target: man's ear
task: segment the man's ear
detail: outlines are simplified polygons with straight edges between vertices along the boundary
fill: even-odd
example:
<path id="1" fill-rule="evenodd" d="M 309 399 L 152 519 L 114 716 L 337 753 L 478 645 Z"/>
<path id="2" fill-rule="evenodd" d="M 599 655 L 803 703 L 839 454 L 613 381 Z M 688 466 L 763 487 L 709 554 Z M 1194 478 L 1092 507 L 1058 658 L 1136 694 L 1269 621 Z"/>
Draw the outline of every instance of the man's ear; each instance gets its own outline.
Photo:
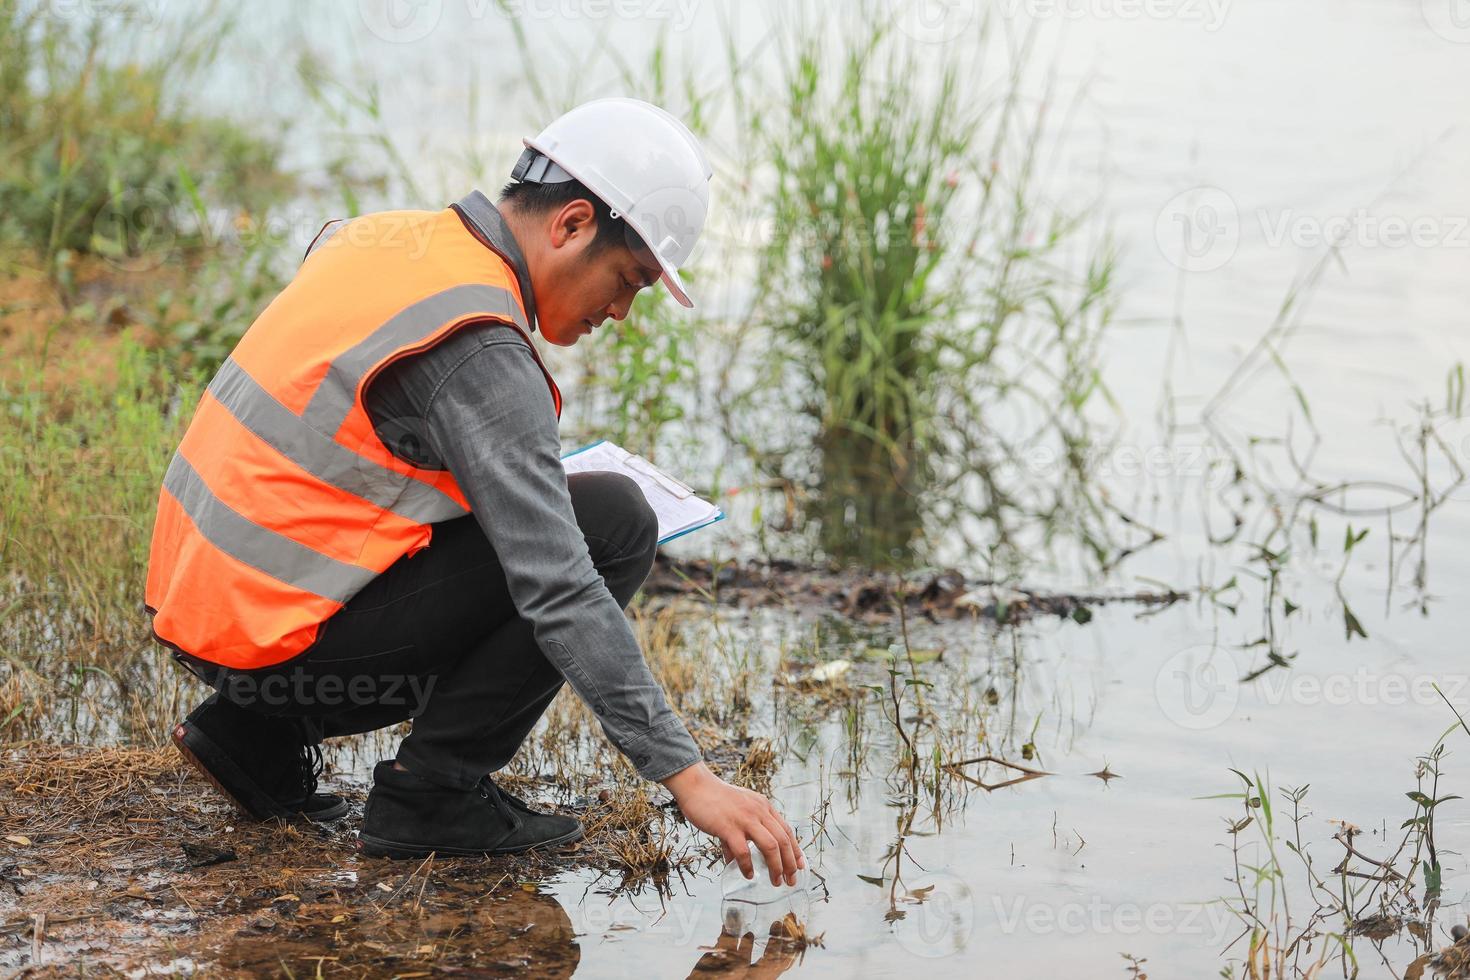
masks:
<path id="1" fill-rule="evenodd" d="M 560 248 L 573 243 L 589 244 L 597 235 L 596 214 L 590 202 L 581 199 L 567 203 L 555 216 L 552 229 L 552 247 Z"/>

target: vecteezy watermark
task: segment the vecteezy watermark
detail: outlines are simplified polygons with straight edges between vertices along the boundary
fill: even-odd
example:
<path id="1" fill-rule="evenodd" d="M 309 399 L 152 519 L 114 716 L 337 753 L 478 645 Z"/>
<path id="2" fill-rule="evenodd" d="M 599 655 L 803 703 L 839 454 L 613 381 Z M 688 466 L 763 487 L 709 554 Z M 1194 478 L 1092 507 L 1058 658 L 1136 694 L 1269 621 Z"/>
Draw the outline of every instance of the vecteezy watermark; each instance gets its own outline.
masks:
<path id="1" fill-rule="evenodd" d="M 1470 676 L 1453 674 L 1442 675 L 1385 673 L 1361 667 L 1354 671 L 1319 674 L 1296 671 L 1267 673 L 1256 681 L 1259 700 L 1268 705 L 1287 703 L 1310 706 L 1319 705 L 1338 707 L 1353 705 L 1399 707 L 1408 706 L 1430 707 L 1443 705 L 1446 698 L 1463 711 L 1464 697 L 1470 687 Z"/>
<path id="2" fill-rule="evenodd" d="M 968 884 L 951 874 L 935 872 L 909 883 L 903 895 L 891 899 L 885 887 L 883 903 L 888 909 L 885 916 L 899 945 L 912 954 L 927 958 L 937 958 L 963 953 L 971 941 L 976 923 L 976 903 L 973 891 Z"/>
<path id="3" fill-rule="evenodd" d="M 1199 936 L 1201 944 L 1213 947 L 1223 945 L 1238 929 L 1239 919 L 1222 903 L 1189 904 L 1110 902 L 1095 894 L 1085 901 L 1044 902 L 1031 900 L 1024 896 L 1008 898 L 996 894 L 991 901 L 996 924 L 1004 934 L 1120 936 Z"/>
<path id="4" fill-rule="evenodd" d="M 90 230 L 90 248 L 123 273 L 148 272 L 170 260 L 180 248 L 237 248 L 247 252 L 286 250 L 301 257 L 323 230 L 323 218 L 314 208 L 291 208 L 251 215 L 229 208 L 218 207 L 199 210 L 184 200 L 180 190 L 138 186 L 118 193 L 99 208 Z M 374 212 L 334 226 L 317 245 L 322 249 L 350 246 L 398 249 L 410 260 L 418 260 L 428 251 L 433 228 L 432 223 L 411 221 L 403 212 Z"/>
<path id="5" fill-rule="evenodd" d="M 345 676 L 336 674 L 320 675 L 309 672 L 298 666 L 286 673 L 268 673 L 262 676 L 234 673 L 228 676 L 220 693 L 229 700 L 244 707 L 342 709 L 373 706 L 403 708 L 405 717 L 415 717 L 426 708 L 437 681 L 437 675 L 377 674 L 360 674 Z"/>
<path id="6" fill-rule="evenodd" d="M 1470 675 L 1415 673 L 1373 670 L 1363 665 L 1350 671 L 1313 672 L 1297 666 L 1268 670 L 1248 682 L 1244 680 L 1250 669 L 1244 658 L 1223 647 L 1200 645 L 1184 649 L 1166 659 L 1155 678 L 1155 696 L 1165 716 L 1180 727 L 1192 730 L 1205 730 L 1222 724 L 1237 713 L 1243 690 L 1247 685 L 1255 702 L 1270 708 L 1286 704 L 1301 706 L 1433 707 L 1443 705 L 1446 699 L 1462 711 L 1470 695 Z"/>
<path id="7" fill-rule="evenodd" d="M 1450 416 L 1434 426 L 1432 449 L 1448 457 L 1440 468 L 1445 471 L 1444 479 L 1447 486 L 1446 497 L 1459 501 L 1470 501 L 1470 415 Z"/>
<path id="8" fill-rule="evenodd" d="M 1109 20 L 1128 21 L 1151 20 L 1198 24 L 1209 32 L 1216 32 L 1225 24 L 1233 0 L 1003 0 L 1002 9 L 1010 19 L 1022 14 L 1034 19 L 1055 18 L 1069 20 Z"/>
<path id="9" fill-rule="evenodd" d="M 986 463 L 988 478 L 1002 485 L 1013 485 L 1013 481 L 1052 481 L 1071 473 L 1089 481 L 1150 479 L 1155 481 L 1188 480 L 1206 489 L 1221 489 L 1236 479 L 1236 458 L 1218 444 L 1191 444 L 1173 440 L 1149 444 L 1121 441 L 1078 447 L 1037 443 Z M 942 414 L 905 429 L 894 438 L 886 457 L 895 488 L 907 494 L 921 496 L 930 492 L 935 483 L 965 465 L 969 449 L 965 439 L 952 434 L 969 432 L 973 427 L 967 419 Z"/>
<path id="10" fill-rule="evenodd" d="M 1266 245 L 1275 248 L 1286 246 L 1313 248 L 1324 246 L 1368 248 L 1453 248 L 1470 249 L 1470 215 L 1375 215 L 1363 207 L 1346 213 L 1323 216 L 1304 214 L 1288 209 L 1275 214 L 1260 209 L 1256 214 Z"/>
<path id="11" fill-rule="evenodd" d="M 1180 650 L 1165 661 L 1156 675 L 1155 684 L 1156 699 L 1165 717 L 1180 727 L 1191 730 L 1204 730 L 1216 727 L 1232 717 L 1239 699 L 1241 670 L 1229 652 L 1219 645 L 1197 645 Z"/>
<path id="12" fill-rule="evenodd" d="M 442 19 L 444 5 L 443 0 L 358 0 L 359 14 L 368 31 L 380 39 L 392 43 L 406 44 L 422 40 L 434 31 Z"/>
<path id="13" fill-rule="evenodd" d="M 1421 7 L 1424 20 L 1435 33 L 1446 40 L 1459 44 L 1470 44 L 1470 0 L 1421 0 Z"/>
<path id="14" fill-rule="evenodd" d="M 702 0 L 460 0 L 468 20 L 474 22 L 497 16 L 561 22 L 622 20 L 657 24 L 682 32 L 692 27 Z M 358 0 L 360 17 L 371 34 L 389 43 L 406 44 L 424 40 L 444 22 L 445 0 Z"/>
<path id="15" fill-rule="evenodd" d="M 1124 442 L 1077 448 L 1041 445 L 1030 447 L 1020 455 L 1019 461 L 1029 476 L 1050 479 L 1064 472 L 1076 470 L 1090 479 L 1187 478 L 1202 481 L 1207 488 L 1220 488 L 1234 479 L 1235 459 L 1217 444 L 1194 445 L 1176 442 L 1141 445 Z"/>
<path id="16" fill-rule="evenodd" d="M 1240 241 L 1240 223 L 1238 210 L 1232 197 L 1218 187 L 1201 186 L 1177 194 L 1166 203 L 1159 213 L 1155 225 L 1156 242 L 1165 258 L 1183 270 L 1193 272 L 1208 272 L 1221 268 L 1233 258 Z"/>
<path id="17" fill-rule="evenodd" d="M 356 438 L 347 440 L 347 447 L 352 450 L 351 465 L 337 469 L 338 484 L 349 493 L 398 514 L 412 514 L 429 523 L 465 516 L 466 511 L 454 498 L 432 483 L 416 479 L 393 467 L 395 460 L 441 472 L 445 469 L 429 438 L 426 424 L 421 417 L 397 416 L 375 419 L 371 430 L 363 434 L 360 443 Z"/>
<path id="18" fill-rule="evenodd" d="M 431 222 L 413 221 L 403 212 L 386 211 L 362 215 L 333 228 L 323 229 L 318 215 L 288 214 L 275 223 L 268 219 L 266 225 L 279 230 L 269 240 L 299 244 L 304 238 L 308 243 L 316 239 L 316 234 L 302 235 L 305 230 L 322 231 L 326 233 L 317 244 L 319 250 L 350 246 L 401 250 L 407 259 L 414 260 L 424 257 L 429 248 L 434 227 Z"/>
<path id="19" fill-rule="evenodd" d="M 132 27 L 154 28 L 162 23 L 166 0 L 46 0 L 43 9 L 54 18 L 97 21 L 106 20 L 124 21 Z"/>
<path id="20" fill-rule="evenodd" d="M 129 188 L 113 196 L 97 212 L 91 228 L 90 248 L 120 271 L 128 273 L 144 273 L 159 267 L 168 259 L 177 241 L 177 209 L 175 201 L 162 191 L 151 187 Z"/>
<path id="21" fill-rule="evenodd" d="M 687 31 L 693 25 L 702 0 L 503 0 L 503 9 L 514 16 L 522 16 L 528 19 L 566 22 L 576 20 L 604 21 L 614 19 L 652 23 L 679 32 Z"/>
<path id="22" fill-rule="evenodd" d="M 694 902 L 672 903 L 653 912 L 643 909 L 624 895 L 609 901 L 582 901 L 568 904 L 565 908 L 577 935 L 608 936 L 620 933 L 632 933 L 640 936 L 657 937 L 676 947 L 686 947 L 705 942 L 713 942 L 720 934 L 719 918 L 706 906 Z"/>
<path id="23" fill-rule="evenodd" d="M 1380 214 L 1365 207 L 1327 214 L 1310 213 L 1288 208 L 1275 211 L 1262 208 L 1253 211 L 1254 230 L 1268 248 L 1318 249 L 1323 247 L 1368 249 L 1449 248 L 1470 250 L 1470 214 Z M 1155 239 L 1164 257 L 1183 271 L 1208 272 L 1221 268 L 1235 256 L 1246 223 L 1232 197 L 1218 187 L 1200 186 L 1175 195 L 1161 209 L 1155 223 Z"/>
<path id="24" fill-rule="evenodd" d="M 706 222 L 707 206 L 695 192 L 685 187 L 667 186 L 655 189 L 644 196 L 637 204 L 636 214 L 625 215 L 631 220 L 625 224 L 624 233 L 626 242 L 635 252 L 642 253 L 648 248 L 663 252 L 674 243 L 698 237 L 698 231 Z M 652 256 L 642 255 L 650 261 Z"/>
<path id="25" fill-rule="evenodd" d="M 977 22 L 979 0 L 889 0 L 891 18 L 901 31 L 921 43 L 944 44 L 957 40 Z"/>

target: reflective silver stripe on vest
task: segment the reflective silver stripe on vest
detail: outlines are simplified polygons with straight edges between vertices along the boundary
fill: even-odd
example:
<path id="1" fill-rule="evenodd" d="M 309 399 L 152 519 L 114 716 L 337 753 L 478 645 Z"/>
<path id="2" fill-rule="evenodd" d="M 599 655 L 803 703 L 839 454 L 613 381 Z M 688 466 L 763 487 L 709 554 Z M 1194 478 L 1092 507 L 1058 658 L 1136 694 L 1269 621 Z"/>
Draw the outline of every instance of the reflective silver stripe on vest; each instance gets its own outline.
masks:
<path id="1" fill-rule="evenodd" d="M 470 284 L 450 288 L 407 307 L 333 361 L 303 413 L 303 419 L 323 433 L 334 435 L 346 420 L 353 406 L 359 384 L 373 367 L 396 350 L 422 342 L 445 324 L 476 314 L 498 317 L 513 321 L 526 333 L 530 328 L 514 294 L 507 289 L 480 284 Z"/>
<path id="2" fill-rule="evenodd" d="M 176 453 L 165 475 L 163 486 L 178 501 L 205 539 L 222 552 L 286 584 L 321 597 L 344 604 L 377 574 L 371 569 L 338 561 L 315 551 L 277 532 L 254 523 L 227 505 L 215 495 L 181 453 Z"/>
<path id="3" fill-rule="evenodd" d="M 435 523 L 469 514 L 453 498 L 432 486 L 381 465 L 343 445 L 310 426 L 266 390 L 230 357 L 209 385 L 209 392 L 237 421 L 271 447 L 322 482 L 363 499 L 415 523 Z"/>

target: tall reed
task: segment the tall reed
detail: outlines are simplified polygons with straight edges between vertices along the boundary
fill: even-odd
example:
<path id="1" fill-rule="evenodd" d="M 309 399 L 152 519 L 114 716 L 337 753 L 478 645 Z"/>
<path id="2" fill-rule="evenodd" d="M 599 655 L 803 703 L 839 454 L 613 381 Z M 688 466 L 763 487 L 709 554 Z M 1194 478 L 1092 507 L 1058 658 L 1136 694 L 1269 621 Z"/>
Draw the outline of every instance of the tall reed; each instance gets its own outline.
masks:
<path id="1" fill-rule="evenodd" d="M 1112 257 L 1105 241 L 1087 241 L 1084 227 L 1047 203 L 1035 177 L 1049 131 L 1044 102 L 1025 99 L 1026 45 L 995 61 L 986 24 L 963 43 L 931 46 L 895 30 L 875 6 L 825 32 L 806 32 L 780 57 L 778 94 L 772 102 L 748 99 L 746 122 L 756 139 L 774 232 L 763 246 L 753 320 L 764 328 L 768 367 L 727 418 L 746 419 L 737 433 L 778 480 L 805 488 L 806 516 L 827 556 L 873 564 L 908 564 L 932 554 L 932 543 L 969 526 L 977 547 L 1023 555 L 1016 534 L 1045 537 L 1059 520 L 1085 536 L 1105 534 L 1075 476 L 1090 434 L 1089 405 L 1101 392 L 1097 369 L 1099 338 L 1109 316 Z M 1038 442 L 1050 446 L 1059 462 L 1056 473 L 1031 473 L 1015 464 Z M 764 426 L 760 423 L 782 415 L 807 419 L 807 426 Z"/>

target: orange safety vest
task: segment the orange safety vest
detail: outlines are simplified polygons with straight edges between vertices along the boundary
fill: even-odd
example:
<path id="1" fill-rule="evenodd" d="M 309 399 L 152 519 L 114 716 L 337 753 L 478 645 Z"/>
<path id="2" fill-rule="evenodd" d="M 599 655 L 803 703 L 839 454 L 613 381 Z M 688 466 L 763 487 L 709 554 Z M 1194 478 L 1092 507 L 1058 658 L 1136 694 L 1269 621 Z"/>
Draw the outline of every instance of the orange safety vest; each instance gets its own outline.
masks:
<path id="1" fill-rule="evenodd" d="M 151 546 L 145 597 L 157 640 L 207 661 L 242 670 L 279 664 L 309 647 L 323 622 L 393 563 L 430 545 L 433 523 L 467 515 L 468 501 L 447 470 L 420 469 L 394 456 L 377 436 L 363 400 L 367 386 L 380 370 L 400 357 L 427 349 L 466 323 L 491 320 L 511 325 L 530 343 L 531 324 L 514 268 L 480 239 L 453 208 L 438 212 L 402 211 L 368 214 L 340 225 L 323 248 L 318 240 L 294 278 L 249 328 L 206 390 L 163 480 Z M 562 396 L 539 356 L 559 416 Z"/>

